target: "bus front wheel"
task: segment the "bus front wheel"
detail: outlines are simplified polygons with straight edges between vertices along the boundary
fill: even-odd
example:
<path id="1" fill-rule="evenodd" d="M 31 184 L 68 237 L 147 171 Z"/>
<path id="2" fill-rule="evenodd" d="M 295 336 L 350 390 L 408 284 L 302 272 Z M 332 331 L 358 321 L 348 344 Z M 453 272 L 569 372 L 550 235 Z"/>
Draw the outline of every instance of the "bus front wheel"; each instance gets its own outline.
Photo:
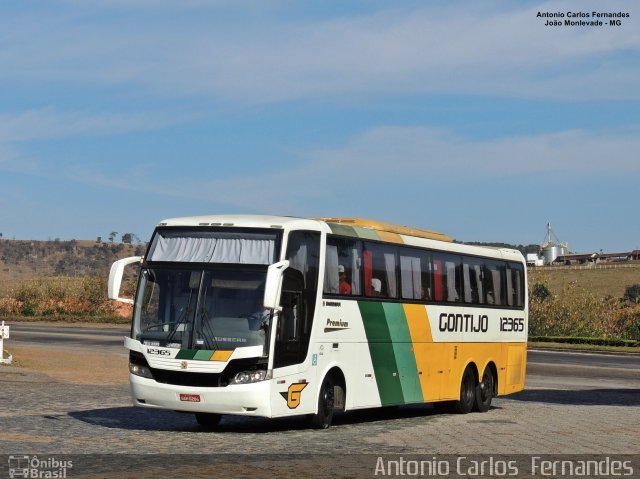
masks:
<path id="1" fill-rule="evenodd" d="M 476 380 L 473 372 L 470 368 L 466 368 L 462 378 L 460 390 L 460 399 L 453 402 L 453 408 L 456 413 L 465 414 L 471 412 L 475 405 L 476 401 Z"/>
<path id="2" fill-rule="evenodd" d="M 221 419 L 221 415 L 212 413 L 195 413 L 196 420 L 201 427 L 206 430 L 215 430 L 217 427 Z"/>
<path id="3" fill-rule="evenodd" d="M 334 383 L 332 378 L 329 374 L 324 380 L 321 387 L 318 400 L 318 410 L 316 414 L 311 415 L 311 424 L 314 428 L 323 429 L 330 427 L 333 419 L 334 407 Z"/>

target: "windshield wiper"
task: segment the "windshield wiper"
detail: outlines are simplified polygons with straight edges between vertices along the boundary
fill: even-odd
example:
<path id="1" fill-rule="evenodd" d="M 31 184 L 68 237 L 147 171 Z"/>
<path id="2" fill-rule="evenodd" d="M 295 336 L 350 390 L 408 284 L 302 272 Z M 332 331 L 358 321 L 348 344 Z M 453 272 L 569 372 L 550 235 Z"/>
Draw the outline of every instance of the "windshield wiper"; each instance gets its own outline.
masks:
<path id="1" fill-rule="evenodd" d="M 189 314 L 192 310 L 191 306 L 193 294 L 192 290 L 189 295 L 189 299 L 185 309 L 181 315 L 175 323 L 175 328 L 172 330 L 167 338 L 167 344 L 172 340 L 174 336 L 177 332 L 181 324 L 186 324 L 186 320 L 189 318 Z M 171 324 L 173 323 L 168 323 Z"/>
<path id="2" fill-rule="evenodd" d="M 211 321 L 208 315 L 206 308 L 202 306 L 201 312 L 198 318 L 199 319 L 201 332 L 203 336 L 208 342 L 209 345 L 215 346 L 215 350 L 220 350 L 219 344 L 215 336 L 215 332 L 213 326 L 213 321 Z"/>

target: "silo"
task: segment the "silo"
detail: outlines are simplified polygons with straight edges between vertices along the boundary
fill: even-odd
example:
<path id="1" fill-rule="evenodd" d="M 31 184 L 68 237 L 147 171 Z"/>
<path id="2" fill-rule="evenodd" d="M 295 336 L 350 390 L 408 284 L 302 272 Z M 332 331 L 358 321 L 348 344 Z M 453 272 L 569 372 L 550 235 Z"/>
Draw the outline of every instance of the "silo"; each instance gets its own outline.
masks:
<path id="1" fill-rule="evenodd" d="M 542 249 L 542 253 L 544 260 L 544 264 L 551 264 L 560 256 L 567 254 L 567 249 L 563 244 L 557 245 L 559 244 L 551 244 Z"/>
<path id="2" fill-rule="evenodd" d="M 544 242 L 540 244 L 545 266 L 551 264 L 560 256 L 568 255 L 568 243 L 560 243 L 553 233 L 550 222 L 547 225 L 547 235 Z"/>

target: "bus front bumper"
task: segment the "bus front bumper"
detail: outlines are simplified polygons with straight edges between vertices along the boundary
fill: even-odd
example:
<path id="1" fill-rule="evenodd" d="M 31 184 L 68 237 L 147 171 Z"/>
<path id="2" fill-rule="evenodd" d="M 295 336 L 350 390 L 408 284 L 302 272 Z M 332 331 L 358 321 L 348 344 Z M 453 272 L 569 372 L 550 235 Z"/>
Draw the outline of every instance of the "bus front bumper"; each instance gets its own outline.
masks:
<path id="1" fill-rule="evenodd" d="M 130 382 L 133 401 L 135 406 L 190 412 L 199 412 L 251 416 L 271 417 L 270 398 L 270 381 L 263 381 L 247 384 L 210 388 L 182 386 L 160 383 L 153 380 L 130 374 Z"/>

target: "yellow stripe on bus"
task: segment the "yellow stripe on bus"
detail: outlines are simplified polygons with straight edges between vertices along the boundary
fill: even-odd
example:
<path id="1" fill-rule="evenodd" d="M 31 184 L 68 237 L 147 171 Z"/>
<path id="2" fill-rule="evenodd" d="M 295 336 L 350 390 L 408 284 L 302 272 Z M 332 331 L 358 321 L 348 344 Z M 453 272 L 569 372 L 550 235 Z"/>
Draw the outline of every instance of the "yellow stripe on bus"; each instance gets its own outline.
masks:
<path id="1" fill-rule="evenodd" d="M 423 398 L 425 401 L 435 399 L 432 383 L 430 371 L 428 370 L 429 360 L 433 360 L 433 355 L 429 347 L 432 342 L 432 335 L 425 305 L 415 304 L 403 304 L 404 311 L 413 345 L 413 349 Z"/>
<path id="2" fill-rule="evenodd" d="M 382 242 L 383 241 L 390 242 L 400 244 L 404 244 L 404 240 L 402 238 L 399 234 L 385 231 L 376 231 L 376 232 Z"/>
<path id="3" fill-rule="evenodd" d="M 214 352 L 210 359 L 212 361 L 220 361 L 225 362 L 229 359 L 233 352 L 234 351 L 230 351 L 220 350 Z"/>

